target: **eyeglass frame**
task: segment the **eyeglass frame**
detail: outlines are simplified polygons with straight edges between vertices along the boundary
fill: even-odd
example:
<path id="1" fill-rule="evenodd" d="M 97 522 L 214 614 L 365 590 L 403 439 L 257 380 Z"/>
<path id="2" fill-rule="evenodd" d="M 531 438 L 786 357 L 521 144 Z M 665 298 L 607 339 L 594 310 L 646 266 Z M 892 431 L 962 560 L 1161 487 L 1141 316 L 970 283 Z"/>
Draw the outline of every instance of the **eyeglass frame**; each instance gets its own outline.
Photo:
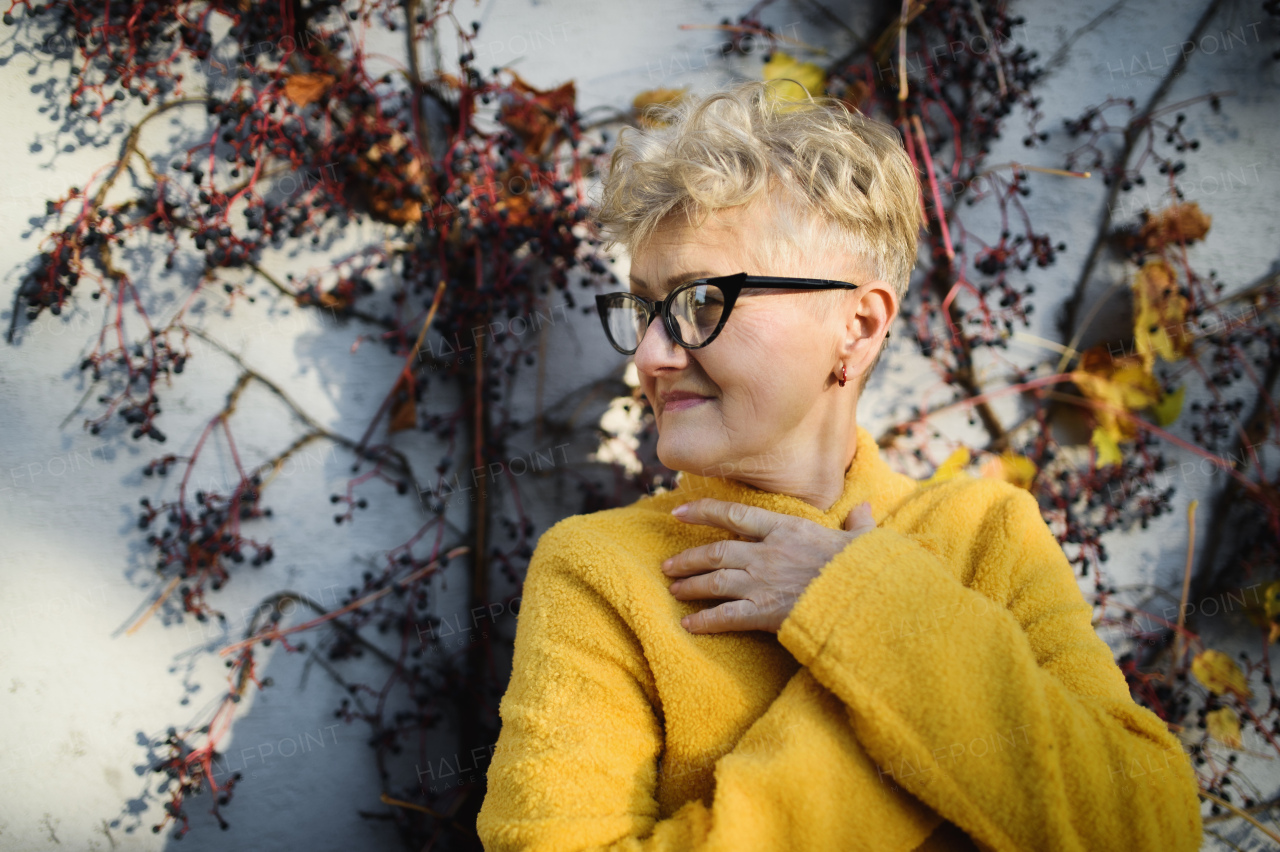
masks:
<path id="1" fill-rule="evenodd" d="M 677 286 L 660 302 L 629 292 L 618 292 L 596 295 L 597 311 L 605 331 L 606 338 L 615 349 L 625 355 L 632 355 L 637 351 L 655 316 L 661 314 L 664 326 L 671 340 L 683 348 L 691 350 L 703 348 L 711 343 L 723 329 L 740 294 L 743 289 L 817 290 L 856 289 L 863 285 L 825 279 L 749 275 L 743 271 L 732 275 L 692 279 Z M 716 327 L 703 343 L 688 345 L 681 340 L 670 312 L 675 296 L 695 285 L 716 285 L 725 295 L 723 311 Z M 613 340 L 606 313 L 612 302 L 621 298 L 637 300 L 646 310 L 645 332 L 640 335 L 635 349 L 625 350 Z"/>

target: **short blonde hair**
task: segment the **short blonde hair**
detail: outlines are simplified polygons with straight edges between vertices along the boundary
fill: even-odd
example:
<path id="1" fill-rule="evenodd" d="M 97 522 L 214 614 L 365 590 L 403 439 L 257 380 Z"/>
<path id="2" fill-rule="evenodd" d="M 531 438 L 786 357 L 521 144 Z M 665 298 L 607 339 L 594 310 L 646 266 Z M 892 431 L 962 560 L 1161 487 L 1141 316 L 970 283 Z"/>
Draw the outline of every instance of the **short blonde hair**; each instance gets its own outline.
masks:
<path id="1" fill-rule="evenodd" d="M 776 235 L 760 250 L 783 270 L 798 258 L 826 249 L 847 258 L 848 275 L 856 284 L 875 277 L 891 285 L 902 302 L 916 260 L 918 231 L 923 224 L 918 176 L 894 127 L 869 118 L 839 99 L 823 96 L 800 101 L 781 101 L 765 81 L 749 81 L 700 97 L 686 95 L 673 103 L 650 105 L 644 117 L 657 126 L 648 129 L 622 128 L 611 159 L 596 217 L 607 250 L 620 243 L 634 257 L 668 214 L 681 212 L 698 225 L 713 211 L 766 200 L 773 208 Z"/>

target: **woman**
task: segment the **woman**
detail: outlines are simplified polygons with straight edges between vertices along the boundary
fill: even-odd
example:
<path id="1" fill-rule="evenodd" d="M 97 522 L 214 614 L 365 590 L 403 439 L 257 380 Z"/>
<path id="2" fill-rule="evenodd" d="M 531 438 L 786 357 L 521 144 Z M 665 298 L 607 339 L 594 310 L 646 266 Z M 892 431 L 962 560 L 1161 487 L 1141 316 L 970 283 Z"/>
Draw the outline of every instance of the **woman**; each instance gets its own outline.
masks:
<path id="1" fill-rule="evenodd" d="M 1003 482 L 962 476 L 926 487 L 887 468 L 871 435 L 856 423 L 856 405 L 908 286 L 920 223 L 917 177 L 894 132 L 828 98 L 781 106 L 763 83 L 750 83 L 666 110 L 660 129 L 620 137 L 604 187 L 600 222 L 632 255 L 632 292 L 599 298 L 606 334 L 618 350 L 632 354 L 657 419 L 659 459 L 682 473 L 676 489 L 620 508 L 565 519 L 543 534 L 525 580 L 511 678 L 477 828 L 487 850 L 897 850 L 1198 849 L 1201 825 L 1195 777 L 1181 745 L 1153 713 L 1135 704 L 1106 644 L 1096 634 L 1070 565 L 1028 492 Z"/>

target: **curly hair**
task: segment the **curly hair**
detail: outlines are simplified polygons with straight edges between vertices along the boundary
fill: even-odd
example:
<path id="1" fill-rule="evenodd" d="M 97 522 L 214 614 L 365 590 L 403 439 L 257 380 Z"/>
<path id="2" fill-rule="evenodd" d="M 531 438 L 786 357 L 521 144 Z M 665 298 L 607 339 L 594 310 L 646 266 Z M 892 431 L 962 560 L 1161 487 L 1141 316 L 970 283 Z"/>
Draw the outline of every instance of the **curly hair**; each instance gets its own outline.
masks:
<path id="1" fill-rule="evenodd" d="M 776 96 L 768 81 L 749 81 L 699 97 L 687 95 L 673 102 L 649 105 L 642 116 L 649 128 L 623 127 L 613 151 L 595 217 L 607 249 L 620 244 L 634 257 L 668 214 L 683 212 L 696 228 L 714 211 L 765 201 L 771 205 L 774 227 L 759 251 L 777 269 L 796 265 L 796 259 L 824 251 L 840 259 L 848 280 L 858 283 L 875 278 L 890 284 L 900 301 L 905 297 L 917 251 L 917 235 L 923 224 L 918 176 L 894 127 L 870 118 L 835 97 L 807 95 L 807 100 L 787 101 Z M 833 307 L 845 293 L 836 291 L 825 304 Z"/>

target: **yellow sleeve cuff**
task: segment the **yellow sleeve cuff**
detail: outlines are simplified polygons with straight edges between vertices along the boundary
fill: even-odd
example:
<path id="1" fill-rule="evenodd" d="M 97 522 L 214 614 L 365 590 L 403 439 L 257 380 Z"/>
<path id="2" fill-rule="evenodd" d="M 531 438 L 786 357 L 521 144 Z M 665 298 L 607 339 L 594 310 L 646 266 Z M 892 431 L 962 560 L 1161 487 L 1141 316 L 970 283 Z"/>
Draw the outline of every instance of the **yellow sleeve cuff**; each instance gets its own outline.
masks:
<path id="1" fill-rule="evenodd" d="M 894 530 L 879 527 L 857 537 L 828 563 L 804 591 L 778 631 L 778 640 L 807 668 L 821 653 L 835 626 L 846 620 L 845 614 L 858 600 L 861 594 L 881 572 L 905 561 L 909 551 L 921 547 L 920 543 Z"/>

